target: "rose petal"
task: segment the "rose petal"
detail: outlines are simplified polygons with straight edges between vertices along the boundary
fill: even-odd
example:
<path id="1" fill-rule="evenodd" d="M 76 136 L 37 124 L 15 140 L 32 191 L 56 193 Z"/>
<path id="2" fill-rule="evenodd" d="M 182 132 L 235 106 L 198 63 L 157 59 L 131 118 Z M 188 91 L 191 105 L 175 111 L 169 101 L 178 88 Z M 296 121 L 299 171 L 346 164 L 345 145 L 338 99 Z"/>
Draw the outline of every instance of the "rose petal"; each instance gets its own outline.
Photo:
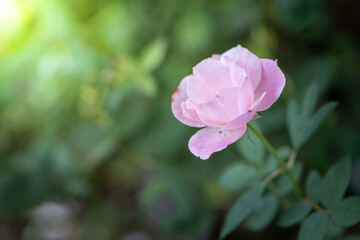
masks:
<path id="1" fill-rule="evenodd" d="M 197 112 L 195 110 L 187 108 L 186 105 L 187 105 L 186 102 L 182 102 L 181 104 L 182 114 L 183 117 L 193 121 L 198 122 L 201 124 L 201 121 L 199 117 L 198 116 Z"/>
<path id="2" fill-rule="evenodd" d="M 250 82 L 251 81 L 245 80 L 242 86 L 241 85 L 241 90 L 239 93 L 239 97 L 238 101 L 239 107 L 239 113 L 237 116 L 244 113 L 248 111 L 254 103 L 254 91 Z"/>
<path id="3" fill-rule="evenodd" d="M 221 126 L 225 125 L 226 123 L 232 119 L 232 117 L 223 104 L 217 95 L 211 99 L 212 100 L 207 103 L 203 103 L 199 105 L 199 108 L 198 113 L 200 120 L 201 118 L 204 123 L 214 124 L 220 127 Z"/>
<path id="4" fill-rule="evenodd" d="M 262 111 L 268 109 L 279 97 L 285 85 L 285 77 L 283 73 L 277 65 L 277 61 L 275 61 L 268 59 L 261 59 L 262 67 L 262 79 L 259 85 L 255 90 L 255 98 L 259 97 L 266 91 L 266 96 L 262 100 L 259 107 L 258 111 Z"/>
<path id="5" fill-rule="evenodd" d="M 254 100 L 254 96 L 251 84 L 249 81 L 245 81 L 241 87 L 237 87 L 227 88 L 220 91 L 217 95 L 218 99 L 228 114 L 231 118 L 230 120 L 234 119 L 235 118 L 250 109 L 252 105 Z"/>
<path id="6" fill-rule="evenodd" d="M 183 111 L 181 105 L 188 97 L 186 93 L 186 88 L 187 82 L 193 77 L 191 76 L 186 76 L 181 82 L 177 89 L 172 96 L 172 103 L 171 105 L 172 111 L 175 117 L 181 122 L 186 125 L 193 127 L 204 127 L 205 125 L 196 121 L 191 120 L 185 117 L 184 118 Z"/>
<path id="7" fill-rule="evenodd" d="M 189 149 L 194 155 L 199 157 L 204 160 L 208 159 L 212 153 L 220 151 L 226 148 L 230 144 L 234 142 L 240 138 L 246 131 L 246 125 L 245 125 L 238 129 L 228 130 L 222 130 L 218 128 L 211 128 L 207 127 L 200 130 L 193 135 L 189 141 Z"/>
<path id="8" fill-rule="evenodd" d="M 242 86 L 243 83 L 247 77 L 248 76 L 244 69 L 242 68 L 238 65 L 234 63 L 229 63 L 228 66 L 230 73 L 232 84 L 232 86 L 238 86 L 238 87 Z"/>
<path id="9" fill-rule="evenodd" d="M 245 70 L 251 83 L 252 83 L 253 89 L 256 89 L 261 80 L 262 72 L 262 67 L 260 59 L 255 55 L 247 49 L 241 46 L 242 45 L 237 45 L 239 46 L 232 48 L 224 53 L 222 54 L 221 61 L 233 61 Z"/>
<path id="10" fill-rule="evenodd" d="M 225 130 L 232 129 L 236 129 L 241 127 L 245 125 L 255 117 L 257 113 L 258 109 L 263 98 L 265 97 L 266 93 L 262 93 L 264 94 L 259 98 L 258 99 L 249 110 L 238 117 L 227 123 L 222 129 Z"/>
<path id="11" fill-rule="evenodd" d="M 191 100 L 189 99 L 187 99 L 185 105 L 187 110 L 185 111 L 188 112 L 192 112 L 188 115 L 192 114 L 190 119 L 201 123 L 208 127 L 214 127 L 216 128 L 220 126 L 222 126 L 217 123 L 212 123 L 211 121 L 207 121 L 205 117 L 205 119 L 198 115 L 199 110 L 199 106 Z M 194 111 L 196 112 L 193 112 Z"/>
<path id="12" fill-rule="evenodd" d="M 210 57 L 217 60 L 220 60 L 221 55 L 219 54 L 214 54 Z"/>
<path id="13" fill-rule="evenodd" d="M 200 104 L 197 111 L 198 115 L 202 122 L 211 127 L 218 127 L 223 126 L 240 115 L 250 110 L 254 100 L 254 96 L 253 91 L 251 83 L 246 79 L 241 87 L 233 87 L 220 90 L 210 102 Z"/>
<path id="14" fill-rule="evenodd" d="M 198 104 L 202 103 L 206 103 L 210 101 L 219 89 L 230 87 L 232 83 L 230 78 L 229 69 L 225 66 L 219 61 L 212 58 L 208 58 L 197 64 L 193 69 L 193 78 L 189 82 L 187 86 L 187 93 L 190 98 Z"/>

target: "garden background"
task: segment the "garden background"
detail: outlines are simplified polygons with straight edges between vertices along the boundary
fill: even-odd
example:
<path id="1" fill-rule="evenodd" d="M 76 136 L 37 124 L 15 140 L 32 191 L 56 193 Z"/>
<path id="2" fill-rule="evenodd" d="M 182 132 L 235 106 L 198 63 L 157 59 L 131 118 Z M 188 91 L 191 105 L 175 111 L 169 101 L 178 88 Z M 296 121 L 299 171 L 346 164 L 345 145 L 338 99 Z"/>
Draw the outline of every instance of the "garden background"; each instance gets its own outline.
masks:
<path id="1" fill-rule="evenodd" d="M 237 143 L 203 161 L 193 156 L 187 148 L 188 139 L 197 130 L 186 126 L 175 120 L 170 107 L 172 94 L 183 77 L 191 73 L 192 67 L 205 58 L 240 44 L 262 58 L 278 59 L 278 64 L 285 74 L 287 83 L 279 100 L 256 121 L 275 147 L 289 145 L 289 137 L 286 125 L 286 103 L 293 98 L 300 100 L 310 83 L 315 82 L 320 86 L 318 106 L 332 99 L 340 103 L 300 151 L 297 160 L 304 164 L 304 172 L 313 167 L 322 173 L 341 157 L 348 154 L 352 156 L 353 170 L 348 195 L 360 195 L 360 17 L 360 2 L 356 0 L 221 0 L 76 0 L 0 0 L 0 240 L 80 239 L 93 240 L 123 239 L 128 240 L 159 240 L 216 239 L 227 211 L 240 193 L 225 190 L 219 182 L 222 171 L 244 157 Z M 296 239 L 298 226 L 283 230 L 274 223 L 262 231 L 254 232 L 240 228 L 227 239 Z M 354 225 L 346 233 L 358 233 L 359 225 Z"/>

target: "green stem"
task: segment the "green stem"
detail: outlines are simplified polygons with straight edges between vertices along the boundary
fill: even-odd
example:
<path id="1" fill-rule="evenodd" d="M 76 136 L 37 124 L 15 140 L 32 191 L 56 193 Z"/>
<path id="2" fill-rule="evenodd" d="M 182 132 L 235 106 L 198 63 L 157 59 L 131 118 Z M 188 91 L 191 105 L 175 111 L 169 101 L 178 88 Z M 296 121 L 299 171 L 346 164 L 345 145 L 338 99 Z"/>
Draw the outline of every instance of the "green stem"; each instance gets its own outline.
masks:
<path id="1" fill-rule="evenodd" d="M 290 205 L 290 203 L 284 198 L 280 195 L 275 185 L 272 181 L 270 181 L 267 183 L 267 187 L 268 189 L 271 193 L 280 203 L 284 208 L 288 208 Z"/>
<path id="2" fill-rule="evenodd" d="M 332 212 L 331 211 L 321 207 L 321 206 L 307 198 L 303 198 L 302 201 L 307 204 L 315 210 L 326 214 L 328 215 Z"/>
<path id="3" fill-rule="evenodd" d="M 303 198 L 303 195 L 300 188 L 293 175 L 291 171 L 290 172 L 284 161 L 281 159 L 272 146 L 260 132 L 250 123 L 246 124 L 262 142 L 269 152 L 276 160 L 281 168 L 283 169 L 293 185 L 295 190 L 297 194 L 300 199 Z"/>
<path id="4" fill-rule="evenodd" d="M 290 203 L 284 198 L 279 193 L 277 189 L 275 184 L 273 183 L 272 179 L 268 179 L 270 180 L 267 180 L 267 186 L 266 186 L 269 191 L 280 203 L 284 208 L 286 208 L 290 206 Z M 257 162 L 257 166 L 260 173 L 263 175 L 265 174 L 265 169 L 264 162 L 260 161 L 262 162 Z"/>

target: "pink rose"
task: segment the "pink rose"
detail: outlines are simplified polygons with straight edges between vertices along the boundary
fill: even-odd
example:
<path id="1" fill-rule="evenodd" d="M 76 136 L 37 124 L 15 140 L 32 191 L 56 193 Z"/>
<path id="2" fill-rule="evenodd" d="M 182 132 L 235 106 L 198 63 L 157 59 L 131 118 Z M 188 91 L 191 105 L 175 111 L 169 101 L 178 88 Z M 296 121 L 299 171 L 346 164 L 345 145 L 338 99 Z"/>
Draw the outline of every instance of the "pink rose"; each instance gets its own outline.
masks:
<path id="1" fill-rule="evenodd" d="M 172 109 L 173 113 L 178 120 L 184 124 L 194 127 L 204 127 L 193 135 L 189 142 L 189 148 L 192 153 L 204 160 L 209 158 L 212 153 L 222 150 L 237 140 L 245 133 L 247 128 L 246 124 L 256 116 L 258 111 L 262 111 L 268 109 L 279 97 L 285 85 L 285 77 L 283 73 L 277 65 L 277 62 L 269 59 L 260 59 L 247 49 L 239 45 L 231 49 L 220 55 L 215 55 L 202 61 L 193 68 L 193 74 L 185 77 L 181 82 L 177 89 L 172 96 Z"/>

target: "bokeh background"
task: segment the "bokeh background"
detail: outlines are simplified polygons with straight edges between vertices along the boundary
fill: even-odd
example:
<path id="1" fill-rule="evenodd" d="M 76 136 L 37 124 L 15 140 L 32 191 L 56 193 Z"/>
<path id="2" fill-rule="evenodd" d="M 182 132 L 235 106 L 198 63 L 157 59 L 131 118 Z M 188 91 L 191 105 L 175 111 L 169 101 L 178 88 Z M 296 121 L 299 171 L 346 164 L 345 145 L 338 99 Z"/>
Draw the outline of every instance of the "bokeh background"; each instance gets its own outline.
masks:
<path id="1" fill-rule="evenodd" d="M 240 43 L 262 58 L 275 58 L 287 77 L 287 84 L 280 100 L 257 121 L 264 133 L 276 147 L 290 144 L 286 124 L 286 102 L 292 98 L 300 99 L 311 81 L 318 83 L 320 91 L 319 105 L 332 99 L 340 103 L 312 138 L 300 151 L 298 159 L 305 164 L 306 169 L 314 168 L 323 173 L 330 165 L 346 154 L 351 154 L 353 161 L 353 178 L 347 194 L 360 194 L 360 17 L 360 1 L 353 0 L 150 0 L 0 0 L 0 240 L 80 240 L 152 240 L 209 240 L 217 238 L 226 212 L 239 194 L 226 191 L 219 184 L 219 176 L 226 166 L 242 159 L 236 143 L 204 162 L 191 155 L 187 148 L 187 142 L 196 129 L 184 126 L 173 117 L 170 107 L 171 95 L 183 77 L 190 74 L 194 65 L 214 53 L 220 53 Z M 240 228 L 227 239 L 295 239 L 298 228 L 282 229 L 274 224 L 262 231 L 256 233 Z M 348 231 L 356 233 L 356 226 Z"/>

